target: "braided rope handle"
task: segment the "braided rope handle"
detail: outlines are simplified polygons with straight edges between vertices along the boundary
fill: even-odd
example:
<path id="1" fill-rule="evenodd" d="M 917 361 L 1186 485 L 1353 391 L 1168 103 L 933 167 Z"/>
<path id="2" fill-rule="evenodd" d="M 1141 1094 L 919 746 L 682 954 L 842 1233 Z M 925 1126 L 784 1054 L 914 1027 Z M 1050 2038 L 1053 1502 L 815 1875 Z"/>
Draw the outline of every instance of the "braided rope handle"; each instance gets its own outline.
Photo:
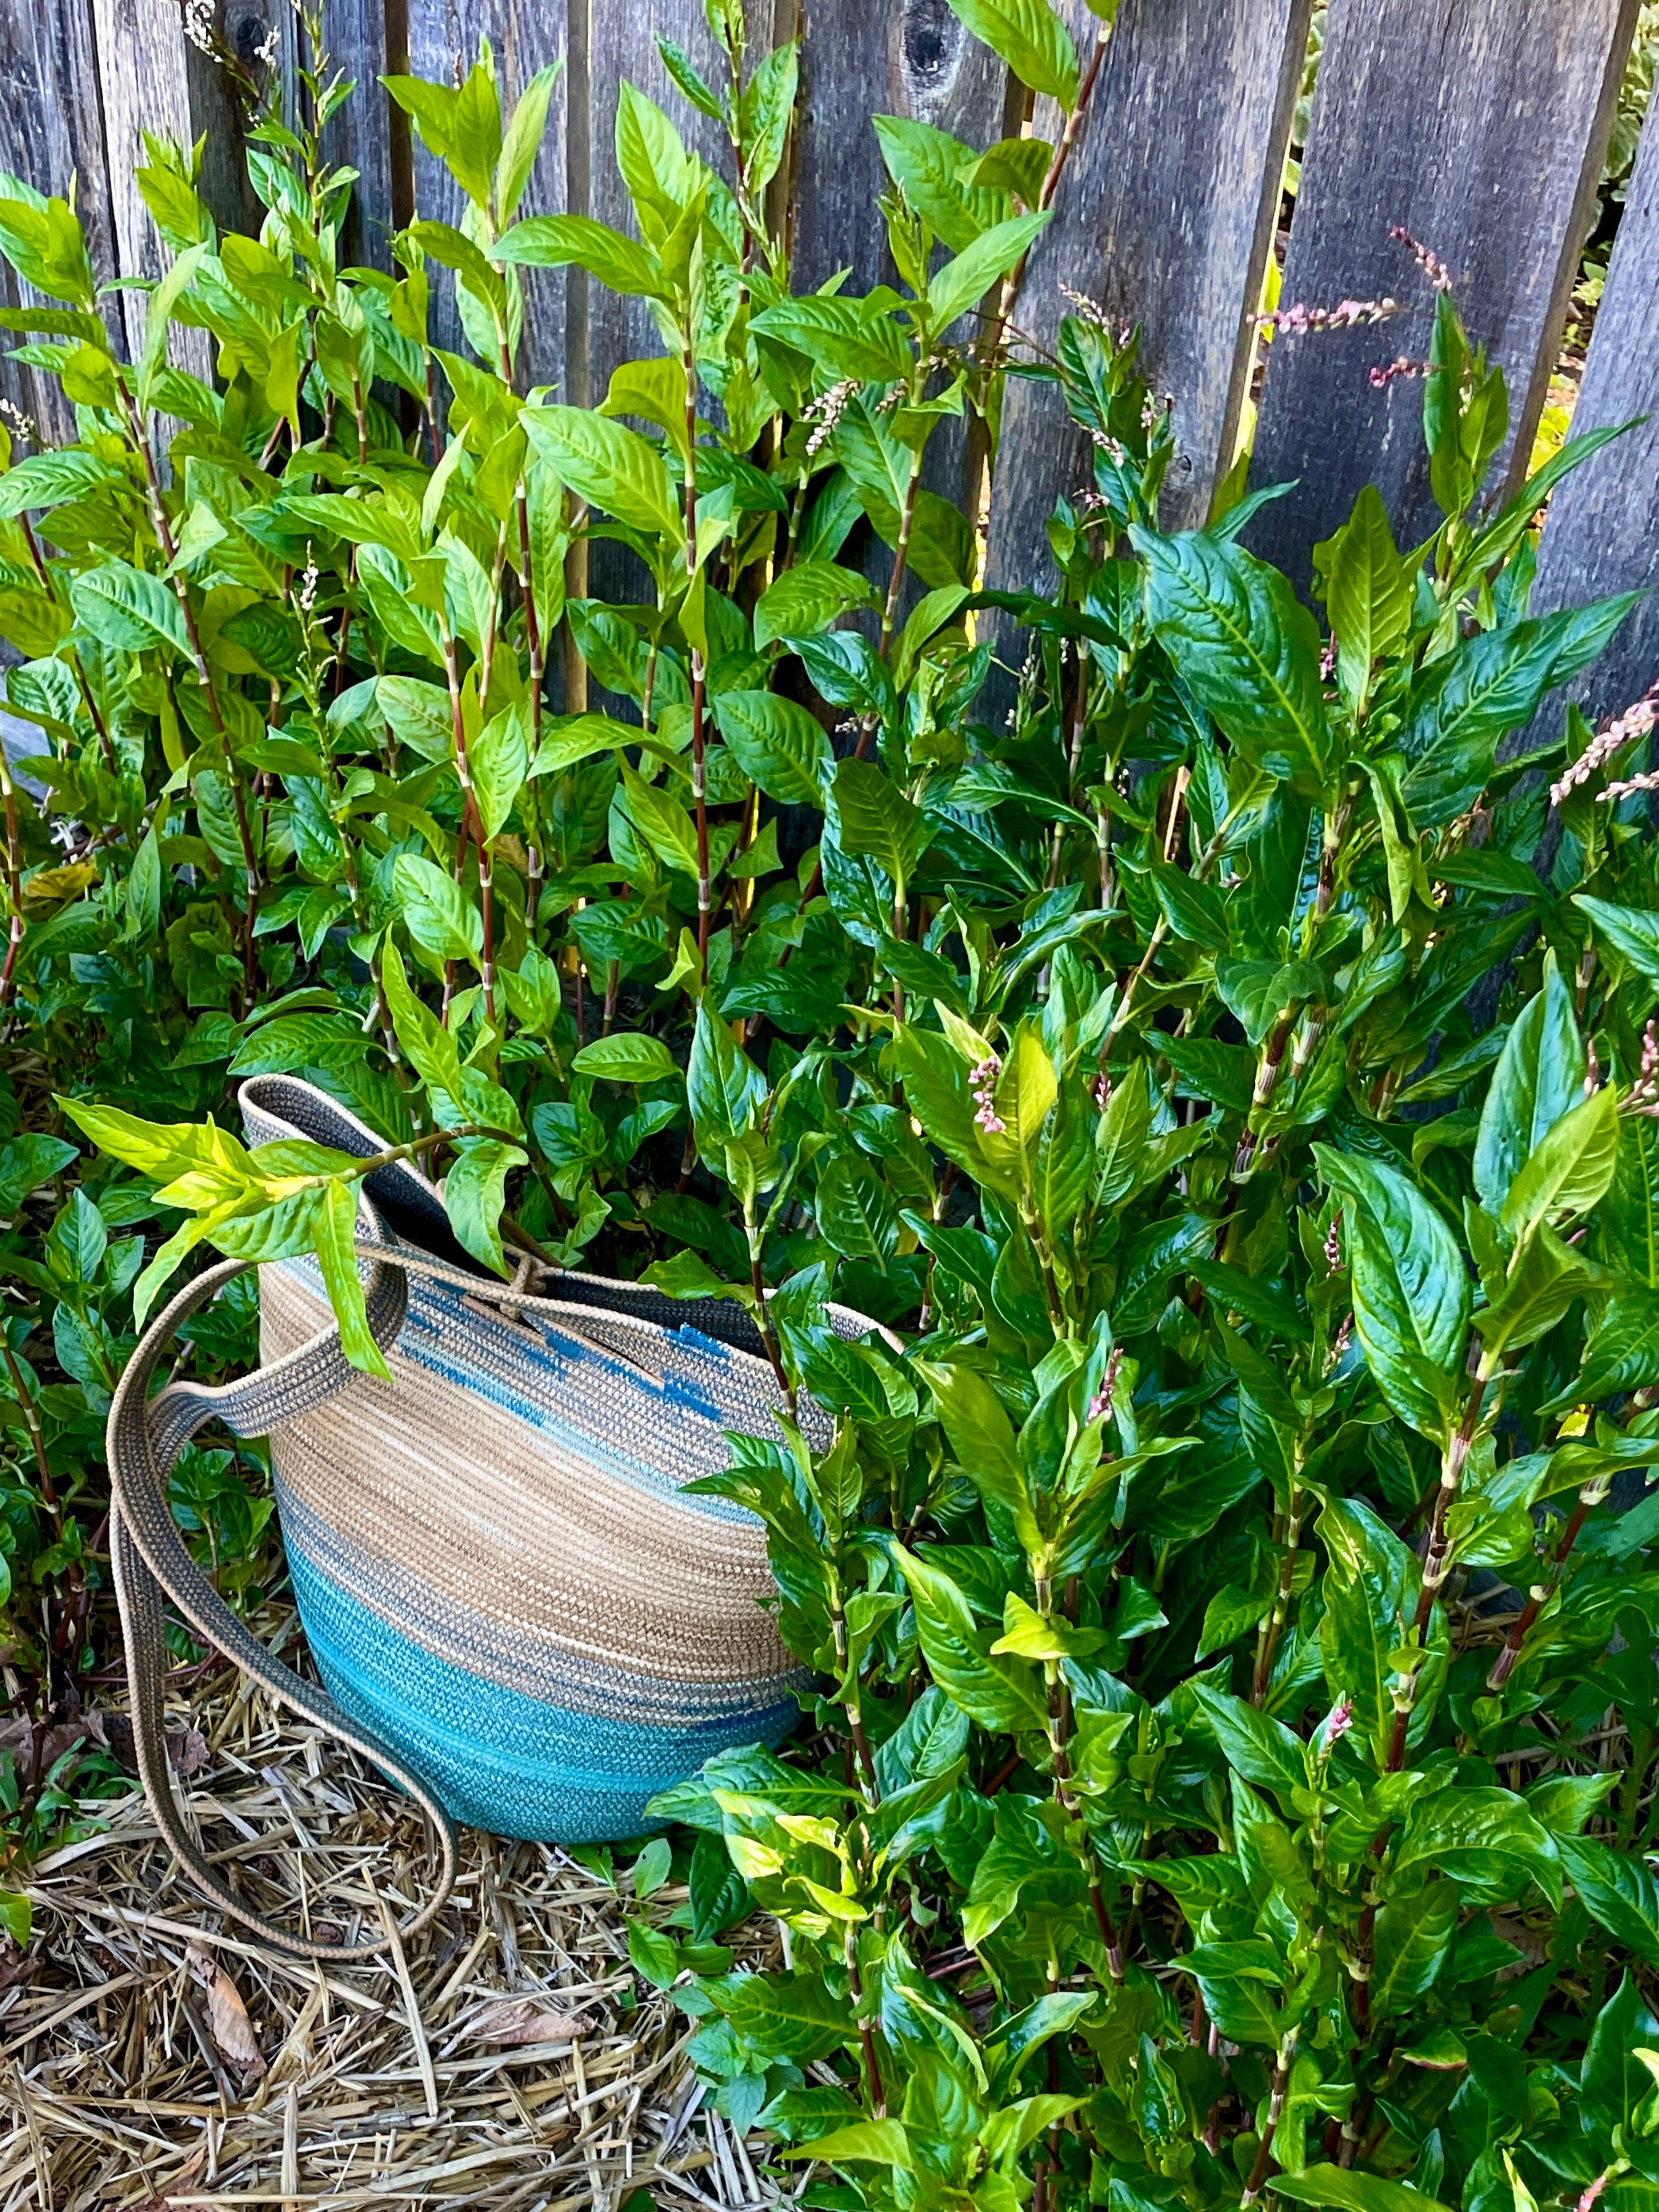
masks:
<path id="1" fill-rule="evenodd" d="M 185 1444 L 216 1415 L 239 1434 L 256 1435 L 325 1401 L 353 1374 L 332 1325 L 272 1365 L 219 1389 L 176 1382 L 149 1401 L 147 1389 L 161 1354 L 183 1322 L 256 1262 L 229 1260 L 206 1271 L 175 1297 L 147 1329 L 119 1381 L 108 1416 L 106 1443 L 112 1479 L 111 1551 L 125 1648 L 138 1768 L 149 1807 L 174 1859 L 198 1889 L 223 1911 L 291 1957 L 337 1962 L 372 1959 L 389 1948 L 389 1934 L 356 1944 L 329 1943 L 293 1932 L 259 1913 L 238 1897 L 207 1860 L 175 1791 L 166 1746 L 164 1599 L 169 1599 L 191 1626 L 283 1705 L 366 1757 L 398 1784 L 422 1808 L 434 1832 L 439 1864 L 434 1890 L 398 1932 L 409 1938 L 434 1919 L 453 1887 L 459 1851 L 453 1822 L 428 1784 L 372 1731 L 345 1715 L 327 1693 L 274 1658 L 228 1607 L 189 1553 L 171 1513 L 167 1479 Z M 396 1339 L 407 1308 L 404 1268 L 379 1250 L 367 1293 L 371 1332 L 383 1351 Z"/>

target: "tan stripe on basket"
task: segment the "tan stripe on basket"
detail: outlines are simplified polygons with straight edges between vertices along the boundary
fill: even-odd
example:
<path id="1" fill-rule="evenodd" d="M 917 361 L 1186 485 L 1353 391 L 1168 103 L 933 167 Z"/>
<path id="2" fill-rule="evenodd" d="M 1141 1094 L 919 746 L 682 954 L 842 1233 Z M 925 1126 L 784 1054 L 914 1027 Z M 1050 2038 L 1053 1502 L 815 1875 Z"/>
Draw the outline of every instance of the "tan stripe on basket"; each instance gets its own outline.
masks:
<path id="1" fill-rule="evenodd" d="M 777 1674 L 789 1667 L 771 1619 L 758 1602 L 773 1589 L 762 1530 L 753 1523 L 715 1517 L 617 1478 L 518 1416 L 392 1350 L 392 1384 L 358 1375 L 329 1402 L 276 1431 L 273 1449 L 284 1484 L 348 1546 L 404 1570 L 441 1603 L 485 1614 L 545 1647 L 663 1680 L 710 1682 Z M 291 1269 L 262 1268 L 262 1346 L 267 1361 L 306 1340 L 327 1316 Z"/>

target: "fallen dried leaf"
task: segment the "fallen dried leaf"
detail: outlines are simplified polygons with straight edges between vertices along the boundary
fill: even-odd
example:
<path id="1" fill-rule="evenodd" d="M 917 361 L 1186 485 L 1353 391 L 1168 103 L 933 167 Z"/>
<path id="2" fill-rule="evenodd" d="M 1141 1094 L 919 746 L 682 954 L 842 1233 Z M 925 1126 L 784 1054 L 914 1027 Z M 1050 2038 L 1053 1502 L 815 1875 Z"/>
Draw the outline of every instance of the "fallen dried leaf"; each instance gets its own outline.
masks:
<path id="1" fill-rule="evenodd" d="M 229 1974 L 204 1951 L 192 1944 L 185 1954 L 191 1974 L 206 1993 L 210 2030 L 215 2045 L 228 2065 L 246 2077 L 257 2078 L 266 2070 L 244 2002 Z"/>
<path id="2" fill-rule="evenodd" d="M 132 1724 L 127 1714 L 100 1710 L 84 1716 L 87 1736 L 106 1748 L 127 1773 L 137 1775 L 138 1767 Z M 205 1765 L 208 1756 L 207 1740 L 199 1729 L 193 1728 L 182 1730 L 168 1730 L 166 1740 L 169 1763 L 182 1779 L 191 1778 Z"/>
<path id="3" fill-rule="evenodd" d="M 588 2032 L 592 2024 L 586 2014 L 564 2013 L 534 1999 L 502 2000 L 484 2006 L 465 2024 L 461 2032 L 466 2039 L 501 2046 L 568 2042 Z"/>
<path id="4" fill-rule="evenodd" d="M 46 1729 L 42 1738 L 40 1772 L 46 1776 L 66 1753 L 75 1750 L 87 1739 L 90 1732 L 84 1715 L 71 1721 L 56 1724 Z M 0 1753 L 9 1752 L 21 1774 L 28 1772 L 33 1759 L 34 1723 L 26 1717 L 0 1725 Z"/>

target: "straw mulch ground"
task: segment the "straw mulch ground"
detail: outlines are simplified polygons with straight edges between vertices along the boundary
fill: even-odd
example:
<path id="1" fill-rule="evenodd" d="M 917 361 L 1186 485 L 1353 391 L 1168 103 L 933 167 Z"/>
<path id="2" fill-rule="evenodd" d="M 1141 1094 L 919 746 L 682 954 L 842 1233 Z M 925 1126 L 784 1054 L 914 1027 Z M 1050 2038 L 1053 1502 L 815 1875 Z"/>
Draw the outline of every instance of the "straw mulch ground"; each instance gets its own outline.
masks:
<path id="1" fill-rule="evenodd" d="M 629 1875 L 615 1888 L 557 1848 L 465 1835 L 461 1881 L 441 1919 L 385 1965 L 343 1970 L 281 1960 L 204 1907 L 171 1863 L 139 1795 L 97 1806 L 100 1832 L 53 1851 L 32 1870 L 34 1936 L 26 1957 L 0 1955 L 0 2212 L 160 2212 L 160 2207 L 465 2205 L 485 2212 L 788 2205 L 801 2173 L 764 2174 L 762 2150 L 703 2106 L 684 2046 L 692 2025 L 629 1969 L 625 1936 Z M 237 1866 L 248 1899 L 295 1924 L 348 1936 L 380 1926 L 382 1902 L 400 1917 L 419 1893 L 428 1864 L 420 1816 L 365 1767 L 222 1671 L 171 1716 L 207 1849 Z M 757 1922 L 740 1955 L 761 1963 L 774 1931 Z M 660 1921 L 684 1893 L 669 1887 L 649 1899 L 648 1916 Z"/>

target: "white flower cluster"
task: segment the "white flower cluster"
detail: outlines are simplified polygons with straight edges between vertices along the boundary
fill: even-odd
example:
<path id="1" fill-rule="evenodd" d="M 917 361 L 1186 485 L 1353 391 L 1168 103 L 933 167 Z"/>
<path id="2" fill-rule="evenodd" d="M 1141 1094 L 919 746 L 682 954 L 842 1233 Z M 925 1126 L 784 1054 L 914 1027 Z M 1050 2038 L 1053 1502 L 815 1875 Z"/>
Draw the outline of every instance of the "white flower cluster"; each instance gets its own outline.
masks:
<path id="1" fill-rule="evenodd" d="M 841 416 L 858 390 L 857 380 L 848 378 L 838 382 L 811 402 L 803 410 L 803 417 L 815 425 L 807 441 L 805 451 L 808 459 L 814 458 L 833 435 Z"/>
<path id="2" fill-rule="evenodd" d="M 1642 698 L 1602 726 L 1578 759 L 1569 766 L 1551 788 L 1551 804 L 1558 806 L 1575 790 L 1587 785 L 1624 745 L 1650 732 L 1659 720 L 1659 685 L 1655 686 Z M 1653 778 L 1638 776 L 1624 782 L 1610 784 L 1598 797 L 1607 801 L 1626 796 L 1632 792 L 1655 788 Z"/>

